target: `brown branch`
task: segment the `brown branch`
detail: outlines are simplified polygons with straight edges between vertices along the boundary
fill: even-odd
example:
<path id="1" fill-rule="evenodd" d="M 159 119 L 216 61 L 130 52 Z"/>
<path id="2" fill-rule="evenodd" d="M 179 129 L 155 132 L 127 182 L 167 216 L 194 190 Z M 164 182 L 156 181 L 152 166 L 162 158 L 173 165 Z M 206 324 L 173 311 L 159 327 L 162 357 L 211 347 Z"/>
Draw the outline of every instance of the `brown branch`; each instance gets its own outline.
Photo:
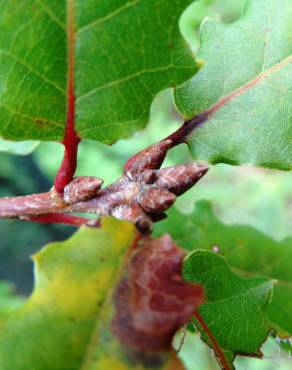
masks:
<path id="1" fill-rule="evenodd" d="M 91 213 L 99 215 L 112 215 L 118 218 L 133 221 L 142 231 L 150 232 L 152 223 L 165 218 L 164 212 L 174 203 L 176 198 L 194 185 L 208 171 L 208 166 L 193 163 L 185 165 L 181 165 L 160 169 L 169 149 L 175 146 L 185 142 L 190 132 L 205 122 L 208 117 L 208 112 L 204 113 L 184 122 L 180 128 L 170 135 L 156 144 L 150 146 L 133 156 L 125 163 L 123 175 L 116 181 L 107 187 L 100 189 L 103 181 L 101 179 L 89 176 L 72 179 L 76 166 L 77 146 L 79 141 L 74 128 L 74 106 L 73 69 L 69 74 L 69 84 L 68 89 L 69 93 L 67 125 L 64 141 L 65 147 L 65 155 L 61 167 L 58 172 L 53 189 L 47 193 L 35 194 L 17 197 L 0 198 L 0 218 L 16 218 L 33 221 L 65 223 L 77 225 L 88 223 L 86 219 L 71 218 L 59 215 L 73 212 L 80 213 Z M 70 68 L 74 68 L 72 63 Z M 70 37 L 74 37 L 74 33 Z"/>
<path id="2" fill-rule="evenodd" d="M 146 168 L 139 172 L 129 170 L 114 183 L 100 190 L 93 194 L 92 191 L 94 182 L 91 177 L 76 178 L 64 190 L 67 199 L 74 199 L 75 202 L 71 204 L 65 201 L 62 195 L 53 189 L 45 193 L 16 197 L 0 198 L 0 218 L 16 218 L 44 222 L 59 222 L 61 216 L 55 217 L 59 213 L 91 213 L 99 215 L 112 215 L 118 218 L 129 220 L 135 223 L 141 231 L 147 232 L 151 231 L 151 223 L 164 218 L 164 211 L 170 207 L 178 196 L 194 185 L 208 170 L 207 165 L 187 164 L 167 168 L 150 170 Z M 84 224 L 81 220 L 72 221 L 64 217 L 61 223 L 76 224 Z M 94 184 L 100 184 L 99 178 Z M 84 184 L 89 186 L 86 191 Z M 90 199 L 85 198 L 89 193 Z M 55 214 L 49 218 L 48 214 Z M 45 214 L 44 218 L 39 217 Z"/>
<path id="3" fill-rule="evenodd" d="M 45 214 L 53 212 L 63 211 L 66 206 L 66 204 L 61 196 L 55 191 L 51 190 L 50 192 L 35 194 L 24 196 L 12 197 L 0 198 L 0 218 L 13 218 L 28 215 L 34 215 Z"/>
<path id="4" fill-rule="evenodd" d="M 98 219 L 91 219 L 75 216 L 70 214 L 58 213 L 51 213 L 49 214 L 34 215 L 28 216 L 21 216 L 21 220 L 25 221 L 29 221 L 48 224 L 54 223 L 71 225 L 74 226 L 80 226 L 84 225 L 94 227 L 98 227 L 100 223 Z"/>
<path id="5" fill-rule="evenodd" d="M 29 216 L 60 212 L 94 213 L 94 214 L 105 215 L 109 214 L 111 209 L 126 202 L 126 199 L 122 200 L 125 195 L 123 191 L 123 197 L 119 193 L 125 183 L 125 176 L 116 182 L 98 192 L 95 198 L 85 201 L 78 202 L 74 204 L 69 204 L 65 202 L 62 195 L 61 195 L 53 189 L 48 192 L 23 196 L 0 198 L 0 218 L 11 218 L 25 216 Z M 125 190 L 128 192 L 132 192 L 137 190 L 134 184 L 129 186 Z M 128 198 L 131 195 L 128 193 Z"/>

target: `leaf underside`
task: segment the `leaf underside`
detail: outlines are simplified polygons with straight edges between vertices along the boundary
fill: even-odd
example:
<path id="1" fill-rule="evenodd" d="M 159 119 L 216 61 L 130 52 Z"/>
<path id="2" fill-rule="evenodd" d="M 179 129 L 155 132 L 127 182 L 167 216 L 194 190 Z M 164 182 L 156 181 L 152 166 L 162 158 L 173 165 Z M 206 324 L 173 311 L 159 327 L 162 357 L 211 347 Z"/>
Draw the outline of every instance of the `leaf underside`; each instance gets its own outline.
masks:
<path id="1" fill-rule="evenodd" d="M 287 170 L 292 170 L 292 112 L 291 108 L 292 94 L 292 0 L 248 0 L 244 15 L 233 24 L 226 24 L 210 19 L 205 20 L 201 27 L 201 46 L 198 55 L 205 63 L 204 67 L 190 80 L 175 90 L 175 101 L 178 109 L 187 119 L 204 112 L 208 112 L 208 120 L 187 138 L 192 155 L 196 158 L 204 159 L 214 163 L 222 162 L 239 165 L 245 163 Z"/>
<path id="2" fill-rule="evenodd" d="M 0 2 L 0 136 L 16 140 L 32 139 L 43 140 L 62 140 L 66 120 L 68 59 L 67 54 L 67 31 L 72 25 L 67 24 L 67 3 L 74 8 L 75 18 L 75 57 L 75 124 L 77 133 L 83 138 L 96 139 L 105 143 L 111 143 L 120 138 L 128 136 L 136 130 L 143 128 L 148 120 L 150 105 L 154 96 L 161 90 L 178 84 L 191 77 L 197 68 L 193 55 L 180 33 L 178 26 L 178 20 L 183 10 L 190 4 L 192 0 L 178 0 L 170 2 L 166 0 L 94 0 L 90 1 L 78 0 L 61 1 L 57 0 L 35 0 L 19 1 L 9 0 Z"/>

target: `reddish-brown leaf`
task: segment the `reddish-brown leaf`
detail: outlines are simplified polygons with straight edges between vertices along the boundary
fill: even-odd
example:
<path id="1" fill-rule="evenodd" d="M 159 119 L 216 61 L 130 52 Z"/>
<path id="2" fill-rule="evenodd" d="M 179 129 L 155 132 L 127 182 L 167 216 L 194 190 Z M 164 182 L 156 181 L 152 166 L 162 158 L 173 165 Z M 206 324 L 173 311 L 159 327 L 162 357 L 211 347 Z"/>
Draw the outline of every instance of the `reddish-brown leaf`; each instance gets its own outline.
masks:
<path id="1" fill-rule="evenodd" d="M 170 349 L 172 338 L 181 325 L 186 324 L 192 315 L 204 299 L 203 289 L 200 285 L 187 283 L 182 278 L 182 264 L 184 256 L 184 251 L 173 243 L 170 236 L 166 235 L 158 239 L 147 238 L 143 240 L 129 262 L 127 269 L 127 274 L 120 282 L 115 293 L 115 306 L 116 312 L 112 325 L 112 329 L 114 333 L 126 347 L 137 350 L 146 351 L 160 351 Z"/>

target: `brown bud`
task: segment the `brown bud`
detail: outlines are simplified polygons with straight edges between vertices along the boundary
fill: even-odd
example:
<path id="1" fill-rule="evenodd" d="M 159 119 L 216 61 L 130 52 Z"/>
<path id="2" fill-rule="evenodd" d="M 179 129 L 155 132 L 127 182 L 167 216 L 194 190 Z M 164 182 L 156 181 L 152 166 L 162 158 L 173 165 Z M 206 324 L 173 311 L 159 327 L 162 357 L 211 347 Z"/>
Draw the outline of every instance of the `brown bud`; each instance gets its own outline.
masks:
<path id="1" fill-rule="evenodd" d="M 70 204 L 74 204 L 80 202 L 86 201 L 95 197 L 98 192 L 102 186 L 103 182 L 100 178 L 92 176 L 81 176 L 73 179 L 69 184 L 65 186 L 64 191 L 64 199 L 66 203 Z"/>
<path id="2" fill-rule="evenodd" d="M 158 171 L 158 178 L 156 181 L 156 185 L 160 187 L 168 190 L 172 192 L 177 195 L 179 195 L 183 193 L 193 186 L 201 177 L 203 177 L 208 170 L 208 166 L 207 165 L 191 163 L 192 164 L 181 165 L 164 168 Z"/>
<path id="3" fill-rule="evenodd" d="M 157 171 L 153 170 L 147 170 L 143 172 L 142 172 L 139 177 L 139 181 L 143 182 L 147 184 L 153 184 L 157 178 Z"/>
<path id="4" fill-rule="evenodd" d="M 166 140 L 150 146 L 135 155 L 129 159 L 126 163 L 124 167 L 124 171 L 131 179 L 134 178 L 142 172 L 148 169 L 159 169 L 164 160 L 168 150 L 172 147 L 172 140 Z"/>
<path id="5" fill-rule="evenodd" d="M 138 202 L 145 211 L 151 213 L 163 213 L 167 209 L 175 202 L 176 196 L 172 193 L 165 189 L 154 187 L 148 187 L 139 194 L 138 198 Z"/>
<path id="6" fill-rule="evenodd" d="M 140 232 L 140 233 L 145 234 L 150 234 L 152 231 L 152 223 L 150 218 L 146 216 L 141 216 L 136 220 L 135 224 L 137 228 Z"/>

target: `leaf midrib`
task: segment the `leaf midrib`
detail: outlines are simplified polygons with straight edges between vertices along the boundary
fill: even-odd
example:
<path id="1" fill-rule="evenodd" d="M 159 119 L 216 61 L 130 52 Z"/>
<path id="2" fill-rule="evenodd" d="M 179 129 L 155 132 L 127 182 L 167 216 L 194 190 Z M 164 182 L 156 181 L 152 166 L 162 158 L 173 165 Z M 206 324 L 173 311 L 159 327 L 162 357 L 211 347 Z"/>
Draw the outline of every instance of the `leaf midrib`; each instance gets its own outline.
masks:
<path id="1" fill-rule="evenodd" d="M 227 95 L 226 95 L 221 98 L 204 112 L 208 113 L 207 114 L 209 120 L 216 112 L 236 98 L 255 86 L 263 80 L 279 70 L 292 62 L 292 54 L 281 61 L 277 63 L 271 67 L 260 73 L 250 80 L 243 85 L 234 90 Z"/>
<path id="2" fill-rule="evenodd" d="M 193 135 L 193 131 L 196 127 L 201 126 L 204 122 L 208 122 L 212 117 L 212 116 L 227 105 L 232 101 L 246 92 L 274 73 L 288 65 L 292 62 L 292 54 L 281 61 L 275 64 L 271 67 L 260 73 L 246 83 L 229 93 L 229 94 L 222 97 L 216 102 L 207 109 L 199 112 L 198 111 L 196 115 L 186 116 L 185 126 L 183 126 L 184 130 L 184 140 L 189 141 Z M 200 118 L 200 120 L 197 119 Z"/>

